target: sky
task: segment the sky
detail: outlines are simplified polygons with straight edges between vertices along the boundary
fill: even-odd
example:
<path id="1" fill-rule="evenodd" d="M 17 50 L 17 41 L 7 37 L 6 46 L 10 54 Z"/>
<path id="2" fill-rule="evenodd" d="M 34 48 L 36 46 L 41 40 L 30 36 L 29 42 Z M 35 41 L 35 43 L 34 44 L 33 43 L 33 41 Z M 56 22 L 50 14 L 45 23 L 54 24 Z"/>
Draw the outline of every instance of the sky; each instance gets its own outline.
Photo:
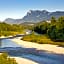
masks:
<path id="1" fill-rule="evenodd" d="M 29 10 L 46 10 L 51 12 L 54 11 L 64 11 L 64 0 L 0 0 L 0 20 L 2 21 L 6 19 L 6 18 L 10 18 L 19 19 L 25 16 Z"/>

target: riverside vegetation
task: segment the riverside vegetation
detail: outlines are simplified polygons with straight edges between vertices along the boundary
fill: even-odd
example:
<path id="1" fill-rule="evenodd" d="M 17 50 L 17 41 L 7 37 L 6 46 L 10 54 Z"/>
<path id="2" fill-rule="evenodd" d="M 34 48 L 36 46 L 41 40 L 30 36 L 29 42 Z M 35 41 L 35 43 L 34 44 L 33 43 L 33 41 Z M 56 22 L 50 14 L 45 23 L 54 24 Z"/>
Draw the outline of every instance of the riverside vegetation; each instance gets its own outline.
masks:
<path id="1" fill-rule="evenodd" d="M 0 64 L 17 64 L 15 59 L 14 58 L 10 58 L 7 53 L 4 53 L 0 54 Z"/>
<path id="2" fill-rule="evenodd" d="M 9 24 L 2 22 L 0 22 L 0 36 L 7 36 L 19 34 L 25 34 L 25 29 L 32 29 L 32 26 L 19 24 L 20 25 L 14 24 Z"/>
<path id="3" fill-rule="evenodd" d="M 56 17 L 52 17 L 50 21 L 51 22 L 47 22 L 45 21 L 37 23 L 32 30 L 37 33 L 40 35 L 37 35 L 33 33 L 29 35 L 23 37 L 22 40 L 34 42 L 36 42 L 41 44 L 45 43 L 43 44 L 54 44 L 62 46 L 64 46 L 64 16 L 61 17 L 57 19 L 54 18 Z"/>
<path id="4" fill-rule="evenodd" d="M 20 25 L 12 24 L 14 25 L 7 24 L 3 22 L 1 22 L 0 25 L 0 36 L 7 36 L 19 34 L 24 32 L 22 31 L 26 28 Z"/>

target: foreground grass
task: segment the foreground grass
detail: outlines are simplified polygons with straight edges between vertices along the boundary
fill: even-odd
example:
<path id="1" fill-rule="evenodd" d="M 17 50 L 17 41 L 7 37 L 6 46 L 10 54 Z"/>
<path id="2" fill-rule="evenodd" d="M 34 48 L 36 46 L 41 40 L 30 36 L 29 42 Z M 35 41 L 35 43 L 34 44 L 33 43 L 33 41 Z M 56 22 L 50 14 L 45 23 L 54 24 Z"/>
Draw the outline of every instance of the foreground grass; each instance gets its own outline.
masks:
<path id="1" fill-rule="evenodd" d="M 3 53 L 1 54 L 0 55 L 0 64 L 18 64 L 14 58 L 10 58 L 7 53 Z"/>
<path id="2" fill-rule="evenodd" d="M 25 41 L 35 42 L 41 44 L 50 44 L 62 46 L 64 47 L 64 42 L 55 42 L 53 41 L 45 35 L 36 35 L 33 34 L 25 36 L 21 39 Z"/>

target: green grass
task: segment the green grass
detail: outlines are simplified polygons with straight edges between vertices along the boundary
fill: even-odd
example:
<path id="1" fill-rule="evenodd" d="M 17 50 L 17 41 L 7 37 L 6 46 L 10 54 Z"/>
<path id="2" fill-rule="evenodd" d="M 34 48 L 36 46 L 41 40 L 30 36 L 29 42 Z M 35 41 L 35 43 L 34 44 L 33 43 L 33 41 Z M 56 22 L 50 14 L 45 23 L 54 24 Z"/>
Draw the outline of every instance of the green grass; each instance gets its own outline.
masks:
<path id="1" fill-rule="evenodd" d="M 53 41 L 45 35 L 36 35 L 33 34 L 25 36 L 21 39 L 25 41 L 35 42 L 41 44 L 52 44 L 62 46 L 64 46 L 64 42 L 55 42 Z"/>
<path id="2" fill-rule="evenodd" d="M 4 53 L 0 54 L 0 64 L 18 64 L 14 58 L 10 58 L 8 54 L 7 53 Z"/>
<path id="3" fill-rule="evenodd" d="M 23 34 L 23 32 L 11 31 L 1 31 L 0 34 L 0 36 L 12 36 L 18 34 Z"/>

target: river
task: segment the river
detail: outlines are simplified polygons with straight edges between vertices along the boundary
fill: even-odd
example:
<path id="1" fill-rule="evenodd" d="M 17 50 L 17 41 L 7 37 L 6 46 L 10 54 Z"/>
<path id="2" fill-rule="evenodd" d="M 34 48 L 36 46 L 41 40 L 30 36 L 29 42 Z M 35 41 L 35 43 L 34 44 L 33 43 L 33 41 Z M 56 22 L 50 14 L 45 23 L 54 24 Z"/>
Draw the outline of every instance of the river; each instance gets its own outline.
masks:
<path id="1" fill-rule="evenodd" d="M 3 39 L 3 40 L 0 40 L 0 52 L 4 52 L 5 51 L 5 52 L 8 52 L 9 55 L 11 56 L 14 56 L 14 57 L 21 57 L 21 58 L 26 58 L 26 59 L 29 59 L 34 61 L 37 62 L 38 64 L 64 64 L 64 55 L 58 55 L 58 54 L 47 53 L 43 51 L 43 50 L 41 54 L 38 54 L 37 50 L 31 48 L 29 49 L 29 48 L 25 48 L 23 46 L 21 46 L 15 43 L 15 42 L 11 41 L 11 39 Z M 35 52 L 33 52 L 34 50 Z M 30 52 L 31 52 L 31 53 Z M 32 52 L 33 52 L 33 53 Z M 37 52 L 37 53 L 36 52 Z"/>

